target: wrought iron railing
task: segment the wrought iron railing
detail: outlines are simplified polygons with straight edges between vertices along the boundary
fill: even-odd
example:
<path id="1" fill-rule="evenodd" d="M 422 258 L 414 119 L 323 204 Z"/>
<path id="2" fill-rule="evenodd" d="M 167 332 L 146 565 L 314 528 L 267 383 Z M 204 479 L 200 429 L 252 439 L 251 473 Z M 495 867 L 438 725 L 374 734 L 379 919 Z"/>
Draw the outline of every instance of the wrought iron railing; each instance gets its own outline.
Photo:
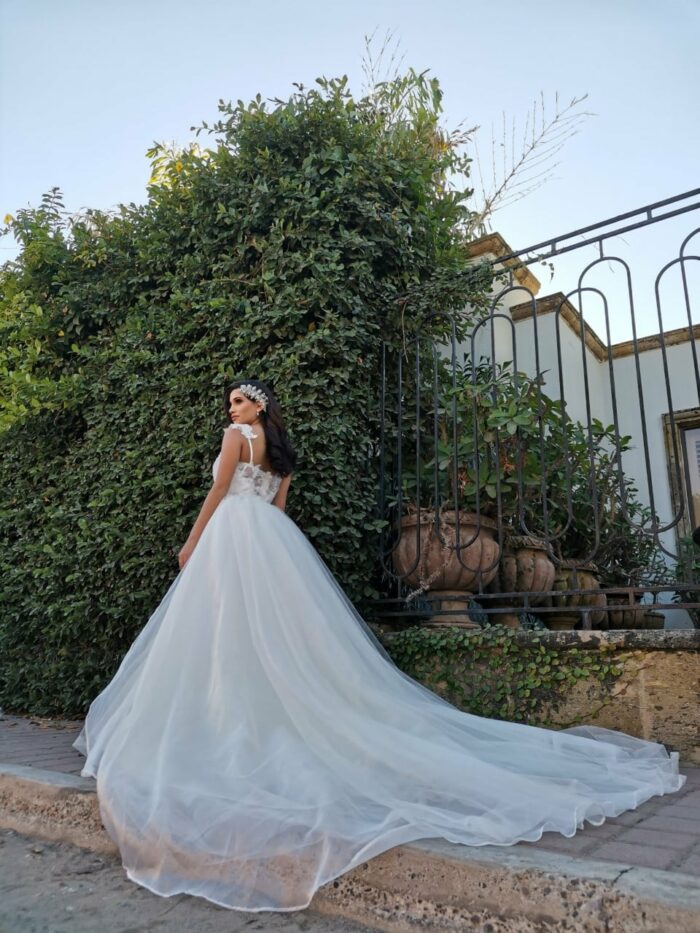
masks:
<path id="1" fill-rule="evenodd" d="M 455 319 L 437 309 L 397 350 L 382 346 L 378 516 L 385 521 L 378 554 L 386 593 L 375 608 L 386 621 L 479 624 L 493 623 L 560 628 L 633 628 L 700 625 L 700 547 L 692 544 L 692 532 L 700 526 L 700 370 L 698 366 L 699 323 L 693 318 L 694 274 L 700 264 L 698 226 L 685 234 L 676 255 L 660 267 L 653 286 L 657 333 L 642 337 L 631 266 L 609 250 L 611 238 L 700 208 L 700 188 L 517 251 L 502 250 L 491 258 L 497 284 L 487 313 L 465 308 L 469 336 L 460 341 Z M 527 271 L 532 264 L 595 245 L 599 256 L 585 264 L 572 291 L 537 299 L 537 282 Z M 664 287 L 675 273 L 674 309 L 682 309 L 683 326 L 665 329 Z M 623 279 L 609 293 L 594 278 L 602 267 L 620 269 Z M 628 339 L 613 341 L 612 324 L 619 326 L 622 304 L 628 313 Z"/>

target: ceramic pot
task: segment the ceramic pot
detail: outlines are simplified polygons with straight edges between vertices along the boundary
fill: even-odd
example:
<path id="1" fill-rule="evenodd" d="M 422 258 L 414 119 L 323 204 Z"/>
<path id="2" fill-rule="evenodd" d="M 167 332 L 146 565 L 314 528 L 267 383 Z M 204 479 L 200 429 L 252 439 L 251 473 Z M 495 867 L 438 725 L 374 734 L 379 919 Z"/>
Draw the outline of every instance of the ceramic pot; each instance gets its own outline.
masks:
<path id="1" fill-rule="evenodd" d="M 645 616 L 649 607 L 638 604 L 631 605 L 627 597 L 620 595 L 613 595 L 607 594 L 607 612 L 609 629 L 645 629 Z"/>
<path id="2" fill-rule="evenodd" d="M 576 592 L 568 595 L 548 597 L 547 604 L 558 611 L 551 613 L 543 613 L 542 619 L 550 630 L 572 630 L 579 624 L 584 625 L 585 616 L 581 610 L 586 610 L 592 628 L 607 628 L 606 597 L 602 592 L 585 594 Z M 560 591 L 573 590 L 600 590 L 596 566 L 581 564 L 575 560 L 565 559 L 557 569 L 552 589 Z"/>
<path id="3" fill-rule="evenodd" d="M 665 615 L 661 612 L 652 610 L 648 610 L 644 613 L 643 628 L 646 629 L 664 629 L 665 625 Z"/>
<path id="4" fill-rule="evenodd" d="M 459 625 L 471 628 L 479 627 L 470 618 L 467 611 L 468 600 L 479 587 L 485 588 L 497 572 L 500 550 L 496 537 L 497 525 L 492 519 L 466 512 L 459 512 L 459 549 L 457 545 L 457 530 L 454 510 L 446 510 L 440 514 L 439 536 L 435 528 L 435 511 L 427 509 L 418 514 L 404 516 L 401 520 L 401 535 L 392 557 L 394 570 L 410 588 L 422 588 L 430 593 L 436 607 L 454 613 L 448 616 L 434 616 L 431 620 L 434 624 Z"/>
<path id="5" fill-rule="evenodd" d="M 546 553 L 545 543 L 540 539 L 528 536 L 512 536 L 502 551 L 496 574 L 488 587 L 489 592 L 494 593 L 520 592 L 530 594 L 529 603 L 532 607 L 532 598 L 552 589 L 557 569 Z M 496 624 L 501 624 L 515 628 L 520 627 L 519 614 L 522 610 L 525 600 L 518 596 L 502 599 L 488 600 L 487 606 L 494 606 L 500 608 L 512 607 L 516 610 L 512 613 L 500 613 L 492 615 L 489 620 Z"/>

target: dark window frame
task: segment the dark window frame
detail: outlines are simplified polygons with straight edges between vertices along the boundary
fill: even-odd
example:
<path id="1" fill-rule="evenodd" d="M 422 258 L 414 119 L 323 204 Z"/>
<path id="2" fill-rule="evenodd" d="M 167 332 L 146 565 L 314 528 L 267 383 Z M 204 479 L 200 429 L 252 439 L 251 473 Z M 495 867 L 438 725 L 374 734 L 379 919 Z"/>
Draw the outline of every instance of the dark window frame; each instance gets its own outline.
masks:
<path id="1" fill-rule="evenodd" d="M 694 529 L 693 518 L 700 525 L 700 516 L 694 516 L 690 475 L 684 435 L 686 431 L 700 428 L 700 408 L 673 411 L 673 424 L 671 420 L 671 414 L 667 413 L 663 416 L 666 457 L 673 512 L 676 515 L 683 501 L 684 506 L 682 516 L 676 527 L 678 538 L 689 537 Z M 684 487 L 679 489 L 679 475 Z M 680 458 L 680 463 L 676 463 L 676 453 Z"/>

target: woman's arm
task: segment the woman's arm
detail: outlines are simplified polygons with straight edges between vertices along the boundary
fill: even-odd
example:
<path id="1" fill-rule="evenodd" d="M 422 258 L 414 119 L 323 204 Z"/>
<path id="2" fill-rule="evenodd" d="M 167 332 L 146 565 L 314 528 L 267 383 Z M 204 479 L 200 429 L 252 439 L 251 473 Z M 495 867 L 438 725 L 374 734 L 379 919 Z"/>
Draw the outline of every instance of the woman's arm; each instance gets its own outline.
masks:
<path id="1" fill-rule="evenodd" d="M 179 554 L 179 564 L 181 569 L 194 549 L 210 518 L 228 491 L 236 467 L 239 461 L 243 438 L 239 431 L 226 430 L 222 443 L 220 458 L 215 479 L 206 497 L 186 542 Z"/>
<path id="2" fill-rule="evenodd" d="M 292 474 L 286 475 L 288 476 L 283 477 L 279 488 L 275 496 L 272 501 L 272 504 L 278 507 L 283 511 L 285 510 L 287 494 L 291 480 Z"/>

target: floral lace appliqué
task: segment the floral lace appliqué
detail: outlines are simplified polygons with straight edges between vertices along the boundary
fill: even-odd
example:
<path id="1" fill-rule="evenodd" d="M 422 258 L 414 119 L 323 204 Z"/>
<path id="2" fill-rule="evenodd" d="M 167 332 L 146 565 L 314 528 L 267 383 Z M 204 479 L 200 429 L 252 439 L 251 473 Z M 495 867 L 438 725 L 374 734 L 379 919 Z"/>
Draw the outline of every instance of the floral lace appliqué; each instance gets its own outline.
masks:
<path id="1" fill-rule="evenodd" d="M 281 477 L 263 469 L 250 462 L 239 462 L 235 469 L 227 495 L 253 495 L 261 498 L 268 502 L 272 501 L 281 483 Z M 230 428 L 240 430 L 249 443 L 250 454 L 252 459 L 252 447 L 251 440 L 257 436 L 249 424 L 230 424 Z M 221 455 L 219 453 L 214 462 L 212 468 L 213 476 L 215 479 Z"/>

